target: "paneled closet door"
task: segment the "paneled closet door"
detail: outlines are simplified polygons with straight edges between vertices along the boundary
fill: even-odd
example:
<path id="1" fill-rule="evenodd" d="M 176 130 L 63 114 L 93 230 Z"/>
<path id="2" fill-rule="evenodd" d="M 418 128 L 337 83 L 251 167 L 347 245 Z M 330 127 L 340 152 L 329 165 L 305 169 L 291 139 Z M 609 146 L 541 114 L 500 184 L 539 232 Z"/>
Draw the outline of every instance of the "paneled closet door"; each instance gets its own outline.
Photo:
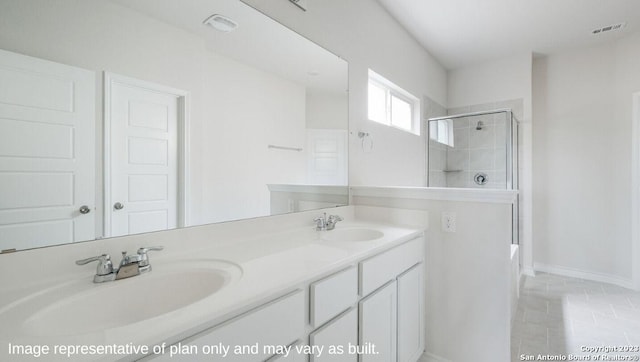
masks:
<path id="1" fill-rule="evenodd" d="M 0 50 L 0 250 L 11 249 L 22 249 L 95 239 L 96 208 L 95 181 L 95 73 L 82 69 L 6 51 Z"/>
<path id="2" fill-rule="evenodd" d="M 166 91 L 164 86 L 108 73 L 104 78 L 107 84 L 106 119 L 108 138 L 104 141 L 107 145 L 109 159 L 105 182 L 107 189 L 106 205 L 108 237 L 171 229 L 177 227 L 178 181 L 178 122 L 180 118 L 180 97 L 171 90 Z"/>

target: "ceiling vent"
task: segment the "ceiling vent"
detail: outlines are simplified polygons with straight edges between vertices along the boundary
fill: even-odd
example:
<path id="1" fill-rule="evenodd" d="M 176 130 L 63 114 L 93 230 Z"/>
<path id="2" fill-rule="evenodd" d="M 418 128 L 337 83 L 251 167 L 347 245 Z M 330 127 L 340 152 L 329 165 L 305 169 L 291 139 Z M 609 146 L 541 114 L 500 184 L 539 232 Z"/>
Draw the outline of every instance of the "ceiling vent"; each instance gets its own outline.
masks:
<path id="1" fill-rule="evenodd" d="M 591 34 L 598 34 L 613 31 L 618 31 L 622 29 L 626 26 L 626 22 L 622 22 L 624 23 L 621 23 L 610 25 L 600 28 L 594 29 Z"/>
<path id="2" fill-rule="evenodd" d="M 225 16 L 218 14 L 214 14 L 203 21 L 203 24 L 208 25 L 220 31 L 225 32 L 230 32 L 234 30 L 238 27 L 238 23 L 231 19 Z"/>

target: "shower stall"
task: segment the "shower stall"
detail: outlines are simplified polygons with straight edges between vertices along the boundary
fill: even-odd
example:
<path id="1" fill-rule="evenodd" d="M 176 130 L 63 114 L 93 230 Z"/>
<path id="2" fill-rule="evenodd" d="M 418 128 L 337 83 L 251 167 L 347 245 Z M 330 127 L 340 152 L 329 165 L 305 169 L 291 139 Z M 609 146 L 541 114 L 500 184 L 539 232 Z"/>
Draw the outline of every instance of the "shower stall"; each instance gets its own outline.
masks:
<path id="1" fill-rule="evenodd" d="M 518 122 L 510 109 L 498 109 L 494 110 L 432 118 L 428 120 L 428 144 L 427 187 L 474 188 L 513 190 L 518 189 L 517 178 L 518 160 Z"/>
<path id="2" fill-rule="evenodd" d="M 511 109 L 498 109 L 494 110 L 432 118 L 428 119 L 428 126 L 427 186 L 432 187 L 463 188 L 472 188 L 514 190 L 518 190 L 518 122 Z M 519 201 L 517 196 L 512 208 L 512 244 L 519 244 Z"/>

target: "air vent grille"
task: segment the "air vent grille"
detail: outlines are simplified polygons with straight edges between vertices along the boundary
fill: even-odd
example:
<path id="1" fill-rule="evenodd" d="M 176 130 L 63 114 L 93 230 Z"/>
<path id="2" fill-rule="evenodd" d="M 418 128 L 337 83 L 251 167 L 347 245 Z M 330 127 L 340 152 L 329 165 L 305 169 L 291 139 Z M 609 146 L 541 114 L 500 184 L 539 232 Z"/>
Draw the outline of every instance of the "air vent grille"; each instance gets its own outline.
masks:
<path id="1" fill-rule="evenodd" d="M 238 27 L 238 23 L 231 19 L 225 16 L 218 14 L 214 14 L 203 21 L 203 24 L 208 25 L 220 31 L 225 32 L 230 32 L 234 30 Z"/>
<path id="2" fill-rule="evenodd" d="M 622 22 L 624 23 L 621 23 L 610 25 L 600 28 L 594 29 L 591 34 L 598 34 L 612 31 L 616 31 L 620 30 L 624 28 L 626 24 L 626 22 Z"/>

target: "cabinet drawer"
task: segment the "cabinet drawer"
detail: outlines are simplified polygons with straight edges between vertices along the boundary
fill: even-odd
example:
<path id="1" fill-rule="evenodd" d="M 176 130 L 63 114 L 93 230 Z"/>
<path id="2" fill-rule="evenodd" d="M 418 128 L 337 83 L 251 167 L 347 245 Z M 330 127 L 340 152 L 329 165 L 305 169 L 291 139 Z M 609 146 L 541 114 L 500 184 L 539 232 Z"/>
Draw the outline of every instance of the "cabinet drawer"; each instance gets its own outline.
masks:
<path id="1" fill-rule="evenodd" d="M 310 323 L 314 328 L 323 324 L 347 309 L 357 301 L 358 297 L 358 271 L 356 267 L 351 267 L 319 281 L 315 282 L 310 285 Z"/>
<path id="2" fill-rule="evenodd" d="M 189 356 L 189 361 L 209 361 L 219 359 L 226 361 L 263 361 L 271 356 L 262 353 L 262 345 L 289 345 L 304 335 L 306 323 L 305 319 L 304 294 L 301 290 L 278 299 L 256 309 L 239 316 L 221 325 L 202 332 L 181 342 L 182 345 L 195 345 L 202 351 L 202 346 L 219 344 L 231 346 L 231 350 L 225 358 L 217 355 L 199 355 Z M 254 345 L 259 343 L 258 354 L 231 354 L 235 345 Z M 169 355 L 165 354 L 157 359 L 170 361 Z"/>
<path id="3" fill-rule="evenodd" d="M 394 279 L 400 274 L 414 265 L 422 261 L 424 257 L 423 252 L 423 237 L 419 237 L 380 254 L 363 261 L 359 263 L 360 275 L 360 295 L 364 297 L 389 281 Z"/>
<path id="4" fill-rule="evenodd" d="M 350 344 L 354 346 L 358 344 L 358 309 L 353 307 L 342 315 L 310 334 L 310 344 L 316 346 L 323 346 L 323 352 L 320 356 L 310 355 L 310 362 L 357 362 L 358 358 L 358 354 L 349 354 L 348 347 Z M 333 354 L 329 353 L 331 346 L 340 346 L 344 348 L 343 354 Z"/>
<path id="5" fill-rule="evenodd" d="M 265 361 L 266 362 L 307 362 L 308 358 L 306 354 L 301 354 L 297 353 L 296 347 L 302 344 L 302 340 L 298 340 L 292 344 L 288 347 L 291 347 L 289 355 L 275 355 Z"/>

